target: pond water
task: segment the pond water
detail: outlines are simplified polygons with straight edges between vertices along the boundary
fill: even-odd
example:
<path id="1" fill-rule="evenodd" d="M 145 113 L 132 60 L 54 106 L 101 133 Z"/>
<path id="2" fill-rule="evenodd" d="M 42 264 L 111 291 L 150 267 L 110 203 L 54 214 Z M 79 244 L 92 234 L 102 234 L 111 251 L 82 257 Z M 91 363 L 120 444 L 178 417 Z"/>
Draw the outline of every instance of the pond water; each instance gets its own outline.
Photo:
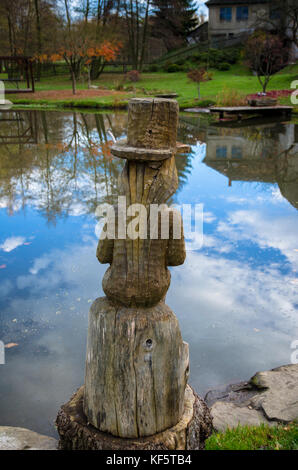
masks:
<path id="1" fill-rule="evenodd" d="M 116 201 L 117 195 L 117 179 L 123 165 L 121 159 L 111 158 L 110 149 L 113 135 L 117 139 L 124 137 L 127 120 L 126 114 L 91 114 L 30 111 L 0 113 L 0 340 L 6 344 L 6 364 L 0 366 L 0 425 L 21 426 L 55 436 L 54 421 L 59 408 L 83 382 L 88 313 L 91 302 L 102 294 L 101 280 L 107 267 L 99 264 L 95 256 L 97 242 L 95 209 L 99 203 Z M 179 319 L 184 340 L 190 344 L 191 370 L 190 382 L 202 396 L 209 389 L 219 385 L 247 379 L 257 371 L 275 367 L 291 362 L 291 343 L 298 338 L 297 296 L 298 240 L 298 128 L 294 123 L 266 122 L 234 128 L 209 125 L 205 119 L 182 114 L 180 119 L 179 141 L 192 145 L 190 155 L 176 157 L 179 174 L 179 189 L 173 199 L 176 204 L 204 204 L 204 245 L 200 250 L 188 251 L 185 265 L 172 269 L 172 283 L 166 300 Z"/>

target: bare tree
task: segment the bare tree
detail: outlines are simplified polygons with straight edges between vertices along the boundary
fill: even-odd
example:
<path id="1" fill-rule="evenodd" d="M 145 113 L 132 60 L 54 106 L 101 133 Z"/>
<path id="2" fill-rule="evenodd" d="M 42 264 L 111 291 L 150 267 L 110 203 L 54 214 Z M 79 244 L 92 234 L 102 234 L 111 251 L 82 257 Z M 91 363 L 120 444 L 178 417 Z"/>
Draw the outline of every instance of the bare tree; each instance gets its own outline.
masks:
<path id="1" fill-rule="evenodd" d="M 298 47 L 298 4 L 297 0 L 272 0 L 270 3 L 270 8 L 269 15 L 265 12 L 261 12 L 257 15 L 256 26 L 259 28 L 267 27 L 269 29 L 278 33 L 284 40 L 289 40 Z"/>
<path id="2" fill-rule="evenodd" d="M 278 36 L 262 31 L 257 31 L 247 41 L 245 49 L 245 57 L 251 69 L 256 72 L 259 81 L 262 86 L 264 94 L 272 76 L 284 66 L 286 65 L 288 56 L 288 50 L 283 46 L 283 42 Z"/>
<path id="3" fill-rule="evenodd" d="M 145 55 L 148 42 L 148 31 L 149 15 L 151 0 L 146 0 L 142 1 L 138 0 L 129 0 L 122 3 L 128 34 L 128 46 L 134 70 L 142 71 L 145 58 Z"/>

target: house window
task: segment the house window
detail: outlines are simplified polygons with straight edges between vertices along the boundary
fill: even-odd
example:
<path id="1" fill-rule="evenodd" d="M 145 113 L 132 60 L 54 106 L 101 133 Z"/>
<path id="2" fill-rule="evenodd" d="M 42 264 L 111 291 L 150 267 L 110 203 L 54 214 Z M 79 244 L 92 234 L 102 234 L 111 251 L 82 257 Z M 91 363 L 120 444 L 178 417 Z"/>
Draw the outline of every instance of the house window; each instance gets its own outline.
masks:
<path id="1" fill-rule="evenodd" d="M 277 7 L 274 7 L 270 8 L 270 14 L 269 12 L 270 19 L 275 20 L 276 20 L 280 19 L 281 13 L 280 14 L 280 9 Z"/>
<path id="2" fill-rule="evenodd" d="M 242 148 L 238 146 L 232 146 L 232 158 L 239 159 L 243 158 L 242 157 Z"/>
<path id="3" fill-rule="evenodd" d="M 225 146 L 217 146 L 216 149 L 216 158 L 227 158 L 227 147 Z"/>
<path id="4" fill-rule="evenodd" d="M 241 7 L 237 7 L 236 13 L 236 17 L 237 21 L 247 21 L 248 19 L 248 6 L 239 6 Z"/>
<path id="5" fill-rule="evenodd" d="M 232 8 L 230 7 L 221 7 L 220 10 L 220 21 L 227 22 L 231 22 L 232 18 Z"/>

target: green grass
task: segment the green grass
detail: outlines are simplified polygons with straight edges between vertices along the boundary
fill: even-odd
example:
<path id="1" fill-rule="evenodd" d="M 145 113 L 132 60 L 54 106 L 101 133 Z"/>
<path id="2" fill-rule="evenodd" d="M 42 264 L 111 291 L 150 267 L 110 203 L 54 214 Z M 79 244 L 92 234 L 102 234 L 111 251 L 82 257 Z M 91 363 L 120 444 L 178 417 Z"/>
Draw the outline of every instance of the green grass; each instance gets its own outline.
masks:
<path id="1" fill-rule="evenodd" d="M 262 425 L 258 427 L 240 426 L 234 429 L 228 429 L 226 432 L 213 434 L 206 442 L 206 450 L 298 450 L 298 423 L 293 423 L 286 426 L 281 425 L 272 427 Z"/>
<path id="2" fill-rule="evenodd" d="M 152 95 L 163 92 L 176 92 L 179 96 L 178 101 L 182 109 L 198 105 L 197 90 L 196 84 L 190 81 L 185 72 L 173 73 L 159 72 L 155 73 L 143 73 L 140 81 L 134 84 L 127 82 L 125 76 L 120 74 L 105 73 L 92 84 L 112 90 L 124 87 L 121 95 L 117 96 L 92 97 L 87 99 L 75 97 L 63 100 L 34 100 L 33 96 L 28 94 L 23 100 L 16 95 L 9 95 L 9 99 L 16 104 L 33 104 L 57 106 L 107 108 L 122 108 L 126 106 L 129 99 L 133 96 L 143 96 L 147 94 Z M 201 84 L 201 100 L 211 100 L 215 102 L 218 94 L 223 90 L 236 90 L 244 96 L 261 91 L 261 87 L 256 77 L 244 66 L 236 64 L 228 71 L 211 70 L 214 76 L 212 80 Z M 289 66 L 281 72 L 273 76 L 268 86 L 268 90 L 290 89 L 292 82 L 298 78 L 298 65 Z M 71 83 L 68 75 L 44 78 L 36 84 L 36 90 L 71 90 Z M 78 82 L 77 89 L 86 89 L 88 84 Z M 283 104 L 290 104 L 290 98 L 283 99 Z M 130 90 L 135 86 L 135 93 Z"/>

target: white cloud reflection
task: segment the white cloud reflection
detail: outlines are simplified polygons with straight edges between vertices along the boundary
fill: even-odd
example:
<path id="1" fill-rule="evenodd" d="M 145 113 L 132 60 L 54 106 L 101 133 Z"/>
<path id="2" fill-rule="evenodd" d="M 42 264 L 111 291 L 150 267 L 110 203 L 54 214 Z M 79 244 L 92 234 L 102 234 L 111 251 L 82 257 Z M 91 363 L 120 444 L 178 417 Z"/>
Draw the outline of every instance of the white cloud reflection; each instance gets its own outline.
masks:
<path id="1" fill-rule="evenodd" d="M 25 243 L 26 239 L 26 238 L 19 236 L 8 237 L 0 246 L 0 249 L 7 253 L 12 251 L 21 246 Z"/>

